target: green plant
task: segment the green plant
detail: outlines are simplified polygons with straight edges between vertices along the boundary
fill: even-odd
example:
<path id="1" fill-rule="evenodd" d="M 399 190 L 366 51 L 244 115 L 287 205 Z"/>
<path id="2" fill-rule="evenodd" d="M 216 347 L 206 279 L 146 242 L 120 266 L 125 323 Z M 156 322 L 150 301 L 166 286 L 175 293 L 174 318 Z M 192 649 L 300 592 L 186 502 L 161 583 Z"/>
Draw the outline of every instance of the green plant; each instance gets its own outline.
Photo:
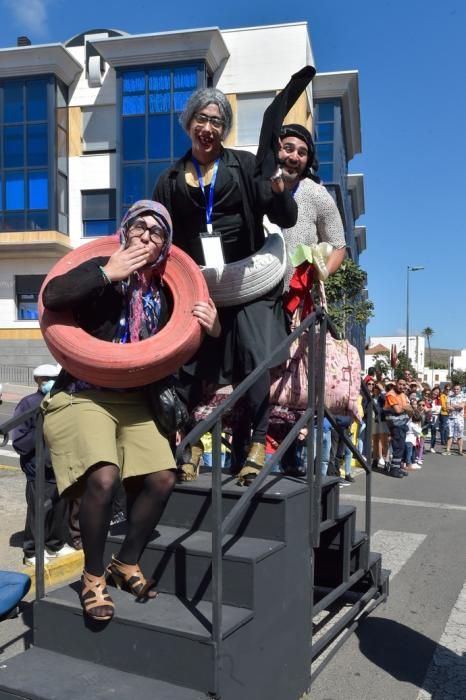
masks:
<path id="1" fill-rule="evenodd" d="M 373 365 L 377 373 L 379 373 L 385 376 L 389 375 L 390 371 L 390 357 L 389 352 L 383 352 L 377 353 L 374 357 L 374 361 Z"/>
<path id="2" fill-rule="evenodd" d="M 399 350 L 397 358 L 397 363 L 395 368 L 394 373 L 396 379 L 403 378 L 405 370 L 409 370 L 413 377 L 417 378 L 417 372 L 414 366 L 409 358 L 407 358 L 406 354 L 403 350 Z"/>
<path id="3" fill-rule="evenodd" d="M 346 337 L 351 326 L 355 324 L 365 326 L 374 313 L 374 306 L 372 302 L 364 297 L 363 293 L 367 282 L 366 273 L 353 261 L 348 259 L 343 262 L 338 270 L 328 278 L 325 284 L 329 315 L 341 335 Z"/>
<path id="4" fill-rule="evenodd" d="M 461 385 L 462 387 L 466 386 L 466 371 L 458 370 L 453 370 L 451 374 L 451 383 L 457 383 Z"/>

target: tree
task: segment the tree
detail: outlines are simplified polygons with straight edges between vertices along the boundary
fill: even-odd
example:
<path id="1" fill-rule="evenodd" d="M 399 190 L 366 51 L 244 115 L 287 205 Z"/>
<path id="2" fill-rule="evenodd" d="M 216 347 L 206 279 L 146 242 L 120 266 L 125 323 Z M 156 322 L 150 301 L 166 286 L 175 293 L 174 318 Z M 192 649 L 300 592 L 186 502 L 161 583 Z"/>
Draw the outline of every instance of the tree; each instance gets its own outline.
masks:
<path id="1" fill-rule="evenodd" d="M 350 328 L 354 324 L 365 326 L 373 315 L 374 309 L 374 304 L 363 296 L 367 281 L 366 274 L 354 261 L 347 259 L 341 265 L 338 270 L 327 279 L 325 286 L 329 315 L 341 336 L 348 337 Z"/>
<path id="2" fill-rule="evenodd" d="M 377 353 L 374 357 L 374 363 L 373 365 L 377 373 L 379 373 L 384 376 L 388 376 L 390 373 L 390 355 L 388 351 L 387 352 L 383 351 L 385 352 Z"/>
<path id="3" fill-rule="evenodd" d="M 399 350 L 397 358 L 397 363 L 394 372 L 395 378 L 398 379 L 403 378 L 405 370 L 409 370 L 414 378 L 417 378 L 417 372 L 411 361 L 403 350 Z"/>
<path id="4" fill-rule="evenodd" d="M 464 387 L 466 386 L 466 371 L 457 370 L 453 370 L 451 374 L 451 382 L 453 383 L 457 383 Z"/>
<path id="5" fill-rule="evenodd" d="M 429 368 L 433 369 L 432 356 L 432 352 L 430 343 L 430 339 L 434 333 L 433 329 L 429 327 L 426 327 L 422 332 L 427 341 L 429 353 Z"/>

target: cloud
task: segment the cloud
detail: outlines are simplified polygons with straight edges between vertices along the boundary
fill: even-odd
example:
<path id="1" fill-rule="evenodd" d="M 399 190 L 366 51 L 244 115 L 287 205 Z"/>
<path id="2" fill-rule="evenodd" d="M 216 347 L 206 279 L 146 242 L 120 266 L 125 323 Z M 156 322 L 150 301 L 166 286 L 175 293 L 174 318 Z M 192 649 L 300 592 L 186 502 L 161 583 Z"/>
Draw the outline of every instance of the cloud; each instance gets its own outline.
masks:
<path id="1" fill-rule="evenodd" d="M 21 33 L 29 33 L 38 36 L 45 36 L 48 32 L 48 7 L 51 0 L 3 0 L 4 7 L 10 11 L 19 27 Z"/>

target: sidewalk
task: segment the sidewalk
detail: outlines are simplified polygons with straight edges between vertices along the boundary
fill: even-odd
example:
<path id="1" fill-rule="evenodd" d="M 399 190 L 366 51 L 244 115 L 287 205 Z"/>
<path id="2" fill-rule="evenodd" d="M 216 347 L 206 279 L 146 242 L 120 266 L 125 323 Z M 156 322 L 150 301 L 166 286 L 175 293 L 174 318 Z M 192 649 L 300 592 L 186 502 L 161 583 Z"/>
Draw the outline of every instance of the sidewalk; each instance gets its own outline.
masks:
<path id="1" fill-rule="evenodd" d="M 35 568 L 23 565 L 23 553 L 22 548 L 26 506 L 24 494 L 25 480 L 23 473 L 16 467 L 0 469 L 0 511 L 2 515 L 2 526 L 0 530 L 0 569 L 11 571 L 18 571 L 28 574 L 32 580 L 31 591 L 30 595 L 34 593 L 35 583 Z M 79 576 L 83 567 L 83 551 L 77 551 L 69 555 L 49 561 L 45 568 L 45 584 L 47 588 L 54 586 Z"/>
<path id="2" fill-rule="evenodd" d="M 8 383 L 3 382 L 3 390 L 2 397 L 3 401 L 17 403 L 20 399 L 29 394 L 34 393 L 36 386 L 27 386 Z"/>

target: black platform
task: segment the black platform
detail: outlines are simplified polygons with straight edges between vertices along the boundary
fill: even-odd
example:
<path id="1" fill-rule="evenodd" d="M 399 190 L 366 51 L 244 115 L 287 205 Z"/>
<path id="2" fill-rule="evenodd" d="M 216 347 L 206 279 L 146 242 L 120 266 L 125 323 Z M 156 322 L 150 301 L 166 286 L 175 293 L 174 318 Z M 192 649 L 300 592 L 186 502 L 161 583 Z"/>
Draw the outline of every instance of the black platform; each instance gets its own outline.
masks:
<path id="1" fill-rule="evenodd" d="M 356 508 L 339 504 L 338 478 L 323 479 L 319 502 L 319 532 L 311 533 L 311 494 L 304 480 L 271 476 L 249 506 L 243 519 L 223 541 L 223 593 L 221 646 L 218 650 L 212 639 L 212 507 L 210 474 L 202 475 L 198 481 L 177 486 L 158 527 L 144 553 L 140 565 L 147 576 L 154 574 L 161 595 L 142 604 L 126 593 L 110 589 L 116 608 L 115 618 L 108 624 L 90 623 L 82 614 L 78 595 L 79 582 L 52 592 L 34 606 L 34 648 L 11 660 L 0 671 L 0 700 L 11 698 L 34 700 L 70 700 L 86 698 L 185 700 L 216 697 L 225 700 L 298 700 L 309 690 L 311 663 L 341 630 L 336 628 L 312 644 L 313 616 L 351 596 L 355 614 L 368 603 L 376 604 L 386 597 L 389 581 L 382 569 L 380 556 L 370 552 L 367 534 L 356 529 Z M 233 478 L 224 476 L 222 502 L 224 517 L 244 492 Z M 106 557 L 117 551 L 126 527 L 124 523 L 111 529 L 106 546 Z M 314 538 L 319 542 L 314 551 L 310 544 Z"/>

